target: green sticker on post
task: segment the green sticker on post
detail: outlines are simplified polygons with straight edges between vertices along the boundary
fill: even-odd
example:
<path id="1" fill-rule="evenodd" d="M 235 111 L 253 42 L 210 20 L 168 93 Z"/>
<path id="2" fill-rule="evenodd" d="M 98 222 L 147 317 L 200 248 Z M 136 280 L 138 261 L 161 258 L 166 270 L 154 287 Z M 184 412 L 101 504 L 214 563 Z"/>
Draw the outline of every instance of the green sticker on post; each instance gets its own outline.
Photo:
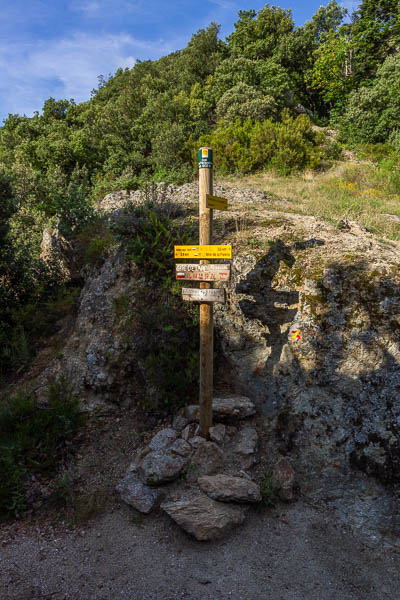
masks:
<path id="1" fill-rule="evenodd" d="M 210 148 L 203 148 L 199 149 L 199 154 L 198 163 L 199 169 L 202 168 L 212 168 L 213 166 L 213 150 Z"/>

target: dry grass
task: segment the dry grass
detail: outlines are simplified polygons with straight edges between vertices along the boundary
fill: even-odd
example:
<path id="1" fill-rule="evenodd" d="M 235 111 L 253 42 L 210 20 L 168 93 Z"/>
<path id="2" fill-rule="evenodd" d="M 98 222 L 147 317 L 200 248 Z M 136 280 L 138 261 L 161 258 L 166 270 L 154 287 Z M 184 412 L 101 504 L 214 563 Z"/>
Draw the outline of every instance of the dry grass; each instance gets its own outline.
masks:
<path id="1" fill-rule="evenodd" d="M 273 198 L 272 208 L 281 211 L 321 217 L 335 223 L 343 219 L 349 219 L 359 222 L 382 238 L 400 240 L 400 167 L 392 166 L 384 168 L 367 162 L 340 162 L 326 172 L 307 171 L 301 174 L 284 177 L 270 171 L 240 178 L 236 177 L 227 177 L 219 182 L 246 188 L 251 187 L 265 191 Z"/>

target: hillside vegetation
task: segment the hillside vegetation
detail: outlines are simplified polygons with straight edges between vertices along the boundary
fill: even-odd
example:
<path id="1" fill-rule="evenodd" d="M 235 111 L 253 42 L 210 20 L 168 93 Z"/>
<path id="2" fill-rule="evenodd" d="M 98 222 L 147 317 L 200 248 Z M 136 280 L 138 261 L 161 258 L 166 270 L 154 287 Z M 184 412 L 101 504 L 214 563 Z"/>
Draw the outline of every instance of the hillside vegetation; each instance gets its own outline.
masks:
<path id="1" fill-rule="evenodd" d="M 181 183 L 192 180 L 196 173 L 196 148 L 209 143 L 215 150 L 217 176 L 259 176 L 268 191 L 290 198 L 294 210 L 312 212 L 333 220 L 349 217 L 361 220 L 382 236 L 398 238 L 397 224 L 379 215 L 385 213 L 397 214 L 400 189 L 400 8 L 397 0 L 363 1 L 351 20 L 335 0 L 320 8 L 304 26 L 295 27 L 290 10 L 268 5 L 258 11 L 240 11 L 233 33 L 224 41 L 219 38 L 219 26 L 214 23 L 194 34 L 186 47 L 156 61 L 140 61 L 131 69 L 119 70 L 107 79 L 99 76 L 99 85 L 88 102 L 77 104 L 71 99 L 48 99 L 34 117 L 10 115 L 0 130 L 0 378 L 8 381 L 24 370 L 42 337 L 55 331 L 59 319 L 72 310 L 82 282 L 81 269 L 86 264 L 96 265 L 113 242 L 113 235 L 96 214 L 96 204 L 109 190 L 138 188 L 149 180 Z M 40 253 L 43 229 L 56 231 L 75 254 L 75 265 L 68 277 L 56 259 Z M 346 148 L 352 148 L 362 160 L 342 169 L 337 166 Z M 327 126 L 335 129 L 336 137 L 326 133 Z"/>

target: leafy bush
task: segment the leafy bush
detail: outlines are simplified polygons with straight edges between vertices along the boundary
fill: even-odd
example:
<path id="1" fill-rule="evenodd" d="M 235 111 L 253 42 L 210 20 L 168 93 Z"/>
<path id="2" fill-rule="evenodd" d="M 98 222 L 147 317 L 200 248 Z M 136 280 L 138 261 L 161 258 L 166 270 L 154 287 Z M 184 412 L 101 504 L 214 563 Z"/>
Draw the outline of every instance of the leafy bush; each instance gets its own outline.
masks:
<path id="1" fill-rule="evenodd" d="M 90 192 L 87 169 L 76 167 L 69 178 L 57 168 L 55 170 L 49 181 L 49 186 L 48 195 L 41 204 L 42 210 L 49 216 L 57 217 L 58 222 L 58 230 L 61 235 L 70 238 L 75 235 L 92 220 L 95 218 L 95 215 L 90 196 Z"/>
<path id="2" fill-rule="evenodd" d="M 198 381 L 198 308 L 181 300 L 181 283 L 173 280 L 174 267 L 173 248 L 174 244 L 188 244 L 193 237 L 188 226 L 178 226 L 172 219 L 181 213 L 182 207 L 169 200 L 166 187 L 153 185 L 144 188 L 142 203 L 128 205 L 123 218 L 114 225 L 115 234 L 127 250 L 127 254 L 143 272 L 149 282 L 135 297 L 135 302 L 132 306 L 128 298 L 122 297 L 115 302 L 115 312 L 126 335 L 135 337 L 134 353 L 141 358 L 135 366 L 137 376 L 143 380 L 144 396 L 140 404 L 147 411 L 171 410 L 183 404 L 197 393 Z"/>
<path id="3" fill-rule="evenodd" d="M 216 167 L 223 173 L 237 172 L 242 173 L 247 173 L 265 168 L 272 167 L 285 174 L 297 170 L 308 168 L 317 168 L 323 155 L 323 148 L 324 134 L 313 129 L 309 117 L 304 114 L 293 118 L 286 109 L 282 115 L 282 122 L 274 122 L 268 119 L 262 122 L 257 121 L 253 124 L 250 119 L 242 123 L 238 120 L 233 124 L 226 126 L 221 122 L 212 134 L 201 137 L 195 147 L 208 145 L 214 148 L 216 159 Z"/>
<path id="4" fill-rule="evenodd" d="M 400 154 L 400 129 L 396 129 L 391 132 L 391 133 L 388 140 L 391 146 Z"/>
<path id="5" fill-rule="evenodd" d="M 234 123 L 238 118 L 241 122 L 249 119 L 253 121 L 262 120 L 275 115 L 276 111 L 276 105 L 273 97 L 265 95 L 254 87 L 244 83 L 240 83 L 226 91 L 217 104 L 216 115 L 219 120 L 228 123 Z"/>
<path id="6" fill-rule="evenodd" d="M 395 131 L 400 120 L 400 53 L 388 57 L 378 69 L 375 79 L 370 87 L 360 87 L 349 95 L 347 107 L 343 116 L 338 122 L 341 138 L 351 143 L 357 143 L 361 142 L 372 143 L 387 142 L 389 138 Z"/>
<path id="7" fill-rule="evenodd" d="M 48 389 L 47 400 L 44 405 L 38 405 L 33 395 L 21 393 L 14 398 L 3 398 L 0 403 L 0 519 L 20 514 L 26 509 L 24 489 L 28 477 L 33 474 L 51 475 L 57 470 L 59 463 L 65 455 L 65 443 L 83 422 L 79 407 L 78 399 L 65 379 L 61 378 L 50 385 Z"/>
<path id="8" fill-rule="evenodd" d="M 189 243 L 189 236 L 188 231 L 173 224 L 171 219 L 182 211 L 181 207 L 168 199 L 166 187 L 153 184 L 143 189 L 143 201 L 138 204 L 132 202 L 125 208 L 123 217 L 114 224 L 113 230 L 117 238 L 126 248 L 128 257 L 136 263 L 148 276 L 169 277 L 174 265 L 173 252 L 173 245 Z"/>

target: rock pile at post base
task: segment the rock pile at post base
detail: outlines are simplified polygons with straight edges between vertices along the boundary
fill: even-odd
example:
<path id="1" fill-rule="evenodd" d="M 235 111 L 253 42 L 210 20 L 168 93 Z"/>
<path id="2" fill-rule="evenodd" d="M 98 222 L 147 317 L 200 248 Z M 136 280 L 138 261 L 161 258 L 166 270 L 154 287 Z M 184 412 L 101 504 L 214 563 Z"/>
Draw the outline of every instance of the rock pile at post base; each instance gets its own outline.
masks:
<path id="1" fill-rule="evenodd" d="M 247 471 L 256 461 L 258 437 L 254 424 L 248 422 L 255 414 L 255 406 L 247 397 L 232 397 L 213 400 L 214 424 L 210 433 L 214 441 L 208 441 L 198 435 L 198 407 L 188 406 L 184 416 L 180 415 L 173 420 L 174 427 L 161 430 L 151 440 L 148 445 L 138 452 L 127 473 L 116 489 L 121 495 L 122 500 L 139 511 L 147 514 L 159 506 L 162 499 L 161 509 L 169 515 L 180 527 L 200 541 L 207 541 L 219 538 L 244 521 L 246 510 L 244 506 L 261 502 L 262 498 L 260 488 Z M 228 420 L 235 425 L 218 424 L 218 419 Z"/>

